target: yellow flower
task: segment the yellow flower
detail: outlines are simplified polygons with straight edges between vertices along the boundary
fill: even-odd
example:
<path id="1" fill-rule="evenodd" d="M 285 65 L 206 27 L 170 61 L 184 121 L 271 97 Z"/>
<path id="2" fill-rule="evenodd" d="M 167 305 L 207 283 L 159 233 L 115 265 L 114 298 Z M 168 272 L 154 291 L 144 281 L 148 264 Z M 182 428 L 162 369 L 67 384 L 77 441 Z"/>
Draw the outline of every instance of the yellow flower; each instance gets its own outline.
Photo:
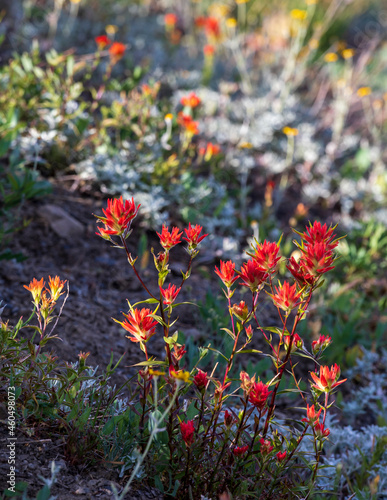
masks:
<path id="1" fill-rule="evenodd" d="M 355 53 L 355 50 L 353 49 L 344 49 L 341 54 L 344 59 L 349 59 L 353 57 Z"/>
<path id="2" fill-rule="evenodd" d="M 43 278 L 39 281 L 35 278 L 32 279 L 34 280 L 30 282 L 29 286 L 25 285 L 22 286 L 32 293 L 33 299 L 35 305 L 38 306 L 39 302 L 42 292 L 43 288 L 45 285 L 45 283 Z"/>
<path id="3" fill-rule="evenodd" d="M 227 5 L 220 3 L 214 3 L 209 7 L 208 12 L 210 16 L 218 17 L 219 18 L 223 18 L 227 16 L 230 11 L 230 9 Z"/>
<path id="4" fill-rule="evenodd" d="M 249 142 L 243 141 L 240 143 L 239 144 L 239 148 L 246 149 L 250 149 L 254 146 Z"/>
<path id="5" fill-rule="evenodd" d="M 73 4 L 79 4 L 81 0 L 71 0 L 69 1 Z"/>
<path id="6" fill-rule="evenodd" d="M 112 36 L 116 34 L 118 30 L 118 26 L 114 25 L 107 25 L 105 28 L 106 33 Z"/>
<path id="7" fill-rule="evenodd" d="M 285 135 L 289 137 L 289 136 L 293 137 L 298 135 L 298 130 L 297 128 L 293 128 L 286 126 L 282 129 L 282 130 Z"/>
<path id="8" fill-rule="evenodd" d="M 190 372 L 181 370 L 178 370 L 177 373 L 174 369 L 170 369 L 170 375 L 174 378 L 178 380 L 180 380 L 184 382 L 188 382 L 190 377 Z"/>
<path id="9" fill-rule="evenodd" d="M 167 121 L 171 121 L 173 118 L 173 114 L 171 113 L 169 113 L 165 115 L 164 119 Z"/>
<path id="10" fill-rule="evenodd" d="M 237 20 L 234 18 L 228 18 L 226 21 L 226 26 L 229 28 L 235 28 L 237 25 Z"/>
<path id="11" fill-rule="evenodd" d="M 306 10 L 297 9 L 293 9 L 290 13 L 291 18 L 297 20 L 301 20 L 301 21 L 306 19 L 308 14 Z"/>
<path id="12" fill-rule="evenodd" d="M 372 91 L 370 87 L 360 87 L 357 91 L 357 95 L 362 98 L 363 97 L 370 95 Z"/>
<path id="13" fill-rule="evenodd" d="M 160 371 L 158 370 L 154 370 L 150 368 L 149 369 L 149 374 L 156 377 L 165 375 L 165 372 Z"/>
<path id="14" fill-rule="evenodd" d="M 327 62 L 336 62 L 338 59 L 338 55 L 336 53 L 330 52 L 331 53 L 327 53 L 324 57 L 324 61 Z"/>
<path id="15" fill-rule="evenodd" d="M 235 0 L 237 5 L 241 4 L 248 3 L 249 0 Z"/>

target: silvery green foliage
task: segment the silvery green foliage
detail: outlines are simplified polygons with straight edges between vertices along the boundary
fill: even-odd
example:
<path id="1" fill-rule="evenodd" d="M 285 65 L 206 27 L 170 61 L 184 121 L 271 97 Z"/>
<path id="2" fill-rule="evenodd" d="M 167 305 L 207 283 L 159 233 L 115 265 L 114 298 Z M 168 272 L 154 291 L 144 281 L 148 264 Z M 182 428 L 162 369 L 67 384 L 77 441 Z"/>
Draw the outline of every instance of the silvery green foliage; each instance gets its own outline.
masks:
<path id="1" fill-rule="evenodd" d="M 348 422 L 352 424 L 342 426 L 328 414 L 327 419 L 327 426 L 331 432 L 329 438 L 324 447 L 326 454 L 321 462 L 328 467 L 321 470 L 317 484 L 318 488 L 339 492 L 347 483 L 347 478 L 353 479 L 365 465 L 369 474 L 368 483 L 379 475 L 377 498 L 384 498 L 387 493 L 387 447 L 383 445 L 384 451 L 376 462 L 374 454 L 378 441 L 386 442 L 387 438 L 387 411 L 387 374 L 382 370 L 378 370 L 378 366 L 385 367 L 387 362 L 387 351 L 383 350 L 381 354 L 365 351 L 363 357 L 358 359 L 355 367 L 347 370 L 343 375 L 354 383 L 359 385 L 358 389 L 351 392 L 351 399 L 342 403 L 343 422 Z M 365 419 L 380 423 L 380 426 L 373 424 L 359 428 L 354 427 L 358 418 L 360 423 Z M 360 499 L 369 497 L 370 493 L 367 489 L 350 498 Z"/>

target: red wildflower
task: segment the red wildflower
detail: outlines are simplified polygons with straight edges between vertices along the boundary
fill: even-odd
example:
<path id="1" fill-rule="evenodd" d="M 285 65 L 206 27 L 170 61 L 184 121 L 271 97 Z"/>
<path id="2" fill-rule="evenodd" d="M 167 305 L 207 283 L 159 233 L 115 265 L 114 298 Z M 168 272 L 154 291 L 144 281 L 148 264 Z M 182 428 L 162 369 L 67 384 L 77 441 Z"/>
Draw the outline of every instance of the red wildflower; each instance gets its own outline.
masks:
<path id="1" fill-rule="evenodd" d="M 227 288 L 231 288 L 231 287 L 236 280 L 238 280 L 238 275 L 235 275 L 235 263 L 230 260 L 231 261 L 223 262 L 225 261 L 220 261 L 220 271 L 215 265 L 215 272 L 219 277 Z"/>
<path id="2" fill-rule="evenodd" d="M 106 217 L 96 216 L 105 226 L 104 228 L 98 227 L 99 233 L 95 233 L 105 239 L 109 240 L 111 235 L 116 235 L 121 236 L 125 231 L 129 229 L 132 219 L 136 217 L 140 204 L 136 207 L 134 200 L 135 199 L 123 201 L 122 195 L 119 199 L 108 199 L 107 204 L 107 209 L 102 209 L 102 210 Z"/>
<path id="3" fill-rule="evenodd" d="M 227 428 L 230 428 L 234 421 L 233 415 L 227 410 L 226 410 L 224 414 L 224 423 Z"/>
<path id="4" fill-rule="evenodd" d="M 268 276 L 267 272 L 261 268 L 255 260 L 249 259 L 241 268 L 241 272 L 238 273 L 243 282 L 242 285 L 248 287 L 253 293 L 259 290 L 267 278 Z"/>
<path id="5" fill-rule="evenodd" d="M 291 352 L 293 352 L 298 349 L 302 349 L 304 345 L 303 341 L 297 333 L 295 333 L 293 339 L 291 350 Z M 288 351 L 289 346 L 291 337 L 292 336 L 288 335 L 284 337 L 284 342 L 285 350 Z"/>
<path id="6" fill-rule="evenodd" d="M 278 462 L 281 462 L 285 460 L 286 458 L 287 453 L 286 451 L 282 452 L 279 451 L 276 455 Z"/>
<path id="7" fill-rule="evenodd" d="M 59 276 L 55 276 L 55 278 L 51 278 L 51 276 L 49 276 L 49 286 L 50 290 L 51 298 L 53 301 L 57 301 L 58 299 L 64 292 L 61 293 L 62 290 L 67 280 L 62 281 Z"/>
<path id="8" fill-rule="evenodd" d="M 303 254 L 300 263 L 305 269 L 307 273 L 316 276 L 325 273 L 333 268 L 334 257 L 327 244 L 324 242 L 319 243 L 317 242 L 300 249 Z"/>
<path id="9" fill-rule="evenodd" d="M 185 349 L 185 345 L 183 345 L 175 344 L 174 346 L 172 355 L 176 364 L 179 362 L 187 351 Z"/>
<path id="10" fill-rule="evenodd" d="M 244 392 L 244 396 L 247 397 L 250 393 L 254 386 L 255 382 L 255 374 L 251 379 L 247 372 L 242 371 L 240 373 L 241 387 Z"/>
<path id="11" fill-rule="evenodd" d="M 302 421 L 305 422 L 309 423 L 313 427 L 317 420 L 318 421 L 320 415 L 322 411 L 322 409 L 321 409 L 316 413 L 314 405 L 310 406 L 307 404 L 307 418 L 303 418 Z"/>
<path id="12" fill-rule="evenodd" d="M 261 448 L 260 446 L 260 451 L 263 456 L 267 455 L 273 450 L 273 446 L 269 440 L 266 440 L 262 438 L 260 440 Z"/>
<path id="13" fill-rule="evenodd" d="M 317 278 L 308 272 L 303 263 L 302 259 L 298 263 L 293 256 L 289 260 L 289 264 L 286 266 L 298 283 L 301 288 L 303 288 L 308 285 L 313 286 Z"/>
<path id="14" fill-rule="evenodd" d="M 169 284 L 168 288 L 165 290 L 161 287 L 160 286 L 160 291 L 164 299 L 163 303 L 166 305 L 172 305 L 175 300 L 181 289 L 181 287 L 180 287 L 176 289 L 176 286 L 174 285 Z"/>
<path id="15" fill-rule="evenodd" d="M 118 323 L 134 337 L 126 336 L 133 342 L 141 342 L 145 343 L 156 333 L 156 329 L 157 321 L 153 319 L 150 315 L 152 313 L 150 309 L 144 308 L 141 309 L 133 308 L 128 315 L 123 313 L 126 319 L 122 322 L 115 320 Z"/>
<path id="16" fill-rule="evenodd" d="M 311 345 L 313 354 L 316 355 L 321 351 L 319 350 L 323 351 L 329 346 L 332 341 L 331 337 L 320 335 L 319 339 L 315 341 L 313 341 Z"/>
<path id="17" fill-rule="evenodd" d="M 201 99 L 193 92 L 192 92 L 187 96 L 185 96 L 181 98 L 181 103 L 184 107 L 188 107 L 192 109 L 195 108 L 201 104 Z"/>
<path id="18" fill-rule="evenodd" d="M 248 450 L 249 446 L 247 445 L 246 445 L 242 447 L 235 447 L 233 450 L 233 454 L 236 456 L 241 456 L 245 454 Z"/>
<path id="19" fill-rule="evenodd" d="M 318 391 L 323 392 L 330 392 L 336 387 L 346 381 L 345 379 L 338 381 L 341 372 L 339 367 L 336 363 L 333 367 L 333 364 L 329 370 L 329 366 L 320 366 L 320 374 L 319 378 L 314 372 L 311 372 L 311 376 L 314 382 L 315 383 L 311 385 Z"/>
<path id="20" fill-rule="evenodd" d="M 273 392 L 268 390 L 268 386 L 262 382 L 254 383 L 254 384 L 249 394 L 249 399 L 250 403 L 258 409 L 263 410 L 269 395 Z"/>
<path id="21" fill-rule="evenodd" d="M 179 233 L 179 229 L 177 227 L 173 227 L 171 232 L 169 232 L 168 228 L 164 225 L 163 224 L 161 234 L 157 233 L 160 239 L 160 243 L 163 248 L 168 251 L 173 247 L 180 243 L 181 243 L 181 238 L 182 232 Z"/>
<path id="22" fill-rule="evenodd" d="M 248 307 L 245 303 L 245 302 L 241 300 L 239 304 L 234 304 L 231 308 L 231 312 L 242 322 L 246 320 L 248 316 L 249 312 Z"/>
<path id="23" fill-rule="evenodd" d="M 215 52 L 215 48 L 213 45 L 209 44 L 208 44 L 204 46 L 203 49 L 204 56 L 209 58 L 213 56 Z"/>
<path id="24" fill-rule="evenodd" d="M 270 274 L 274 273 L 277 264 L 281 257 L 277 255 L 280 249 L 278 244 L 274 242 L 266 242 L 266 240 L 261 244 L 258 243 L 253 258 L 262 269 L 267 271 Z"/>
<path id="25" fill-rule="evenodd" d="M 318 438 L 321 439 L 322 439 L 329 436 L 330 432 L 330 430 L 324 428 L 324 424 L 320 423 L 321 422 L 316 422 L 315 426 L 314 424 L 314 429 Z"/>
<path id="26" fill-rule="evenodd" d="M 219 145 L 210 142 L 205 146 L 207 147 L 203 147 L 199 148 L 199 152 L 200 156 L 204 157 L 205 162 L 206 161 L 210 161 L 212 157 L 217 155 L 220 153 L 221 149 Z"/>
<path id="27" fill-rule="evenodd" d="M 102 50 L 107 46 L 111 44 L 111 40 L 105 35 L 102 35 L 95 37 L 95 41 L 98 47 L 98 50 Z"/>
<path id="28" fill-rule="evenodd" d="M 30 285 L 24 285 L 24 288 L 31 292 L 35 306 L 38 306 L 41 295 L 43 288 L 45 285 L 44 279 L 42 277 L 40 281 L 39 282 L 36 278 L 32 278 L 34 279 L 28 284 Z"/>
<path id="29" fill-rule="evenodd" d="M 204 27 L 206 34 L 209 39 L 216 40 L 220 35 L 220 28 L 218 19 L 214 17 L 209 17 L 207 18 L 206 18 L 204 23 Z"/>
<path id="30" fill-rule="evenodd" d="M 275 305 L 288 313 L 293 309 L 299 306 L 300 302 L 300 298 L 302 294 L 302 290 L 297 292 L 297 286 L 295 282 L 291 287 L 286 280 L 282 285 L 279 281 L 279 287 L 274 287 L 276 292 L 274 295 L 270 294 L 272 298 Z"/>
<path id="31" fill-rule="evenodd" d="M 202 226 L 198 225 L 193 226 L 192 227 L 190 222 L 189 225 L 188 229 L 184 229 L 186 235 L 187 236 L 182 238 L 189 243 L 188 244 L 190 250 L 194 250 L 203 239 L 209 235 L 205 234 L 200 236 L 200 234 L 202 230 Z"/>
<path id="32" fill-rule="evenodd" d="M 194 376 L 193 380 L 195 385 L 199 391 L 203 391 L 206 388 L 208 379 L 207 374 L 207 372 L 203 372 L 202 370 L 198 369 L 198 371 L 196 375 Z"/>
<path id="33" fill-rule="evenodd" d="M 112 64 L 116 64 L 123 56 L 125 52 L 126 48 L 126 45 L 118 42 L 114 42 L 110 47 L 109 49 L 109 53 Z"/>
<path id="34" fill-rule="evenodd" d="M 177 122 L 181 127 L 185 129 L 188 134 L 193 135 L 197 135 L 199 132 L 198 126 L 198 122 L 193 120 L 192 117 L 182 112 L 181 111 L 178 115 Z"/>
<path id="35" fill-rule="evenodd" d="M 164 22 L 167 27 L 172 28 L 177 24 L 178 18 L 176 14 L 172 13 L 166 13 L 164 17 Z"/>
<path id="36" fill-rule="evenodd" d="M 188 447 L 192 445 L 194 438 L 194 427 L 193 420 L 192 420 L 185 423 L 183 422 L 180 423 L 180 428 L 183 440 L 187 446 Z"/>
<path id="37" fill-rule="evenodd" d="M 315 221 L 313 225 L 309 222 L 309 227 L 307 227 L 305 232 L 302 234 L 302 238 L 309 244 L 320 243 L 325 243 L 330 252 L 338 245 L 339 240 L 334 240 L 336 235 L 332 233 L 336 227 L 335 225 L 334 227 L 330 226 L 329 229 L 325 223 L 322 227 L 320 222 Z"/>

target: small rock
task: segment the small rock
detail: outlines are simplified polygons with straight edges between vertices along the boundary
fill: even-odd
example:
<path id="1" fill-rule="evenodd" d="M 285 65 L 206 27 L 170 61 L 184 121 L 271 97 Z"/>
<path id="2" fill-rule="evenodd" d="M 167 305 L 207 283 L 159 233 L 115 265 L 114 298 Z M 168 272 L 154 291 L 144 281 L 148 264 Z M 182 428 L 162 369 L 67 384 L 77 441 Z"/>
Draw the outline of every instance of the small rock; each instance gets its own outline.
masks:
<path id="1" fill-rule="evenodd" d="M 77 220 L 60 207 L 50 204 L 46 204 L 39 208 L 38 213 L 50 226 L 53 231 L 59 236 L 69 240 L 83 235 L 85 231 L 84 226 Z"/>

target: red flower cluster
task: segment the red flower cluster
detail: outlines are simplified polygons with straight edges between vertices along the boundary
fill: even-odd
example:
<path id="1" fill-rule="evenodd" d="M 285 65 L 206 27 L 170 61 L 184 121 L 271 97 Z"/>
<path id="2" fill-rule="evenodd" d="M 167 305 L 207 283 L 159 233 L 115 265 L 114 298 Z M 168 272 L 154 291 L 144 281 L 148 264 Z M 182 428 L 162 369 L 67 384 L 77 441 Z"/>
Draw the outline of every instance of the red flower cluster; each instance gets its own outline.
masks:
<path id="1" fill-rule="evenodd" d="M 243 282 L 242 285 L 248 287 L 253 293 L 259 290 L 267 278 L 269 274 L 259 265 L 255 259 L 249 259 L 241 268 L 241 272 L 238 273 Z"/>
<path id="2" fill-rule="evenodd" d="M 185 229 L 186 237 L 182 237 L 188 244 L 189 250 L 195 250 L 198 245 L 204 238 L 208 236 L 208 234 L 200 235 L 200 234 L 202 230 L 202 226 L 198 225 L 192 226 L 190 222 L 189 225 L 188 229 Z"/>
<path id="3" fill-rule="evenodd" d="M 307 404 L 307 418 L 303 418 L 302 421 L 305 422 L 309 423 L 312 427 L 317 422 L 322 411 L 322 409 L 321 409 L 316 413 L 314 405 L 310 406 Z"/>
<path id="4" fill-rule="evenodd" d="M 195 19 L 195 25 L 200 28 L 203 28 L 209 40 L 216 41 L 220 36 L 220 27 L 218 19 L 214 17 L 209 16 L 209 17 L 201 16 Z"/>
<path id="5" fill-rule="evenodd" d="M 183 422 L 180 423 L 180 428 L 183 440 L 187 446 L 188 447 L 192 445 L 194 438 L 194 425 L 192 420 L 185 423 Z"/>
<path id="6" fill-rule="evenodd" d="M 297 333 L 295 333 L 293 339 L 291 350 L 291 352 L 293 352 L 298 349 L 302 349 L 304 345 L 303 341 Z M 284 342 L 285 350 L 288 351 L 291 337 L 292 336 L 288 335 L 284 337 Z"/>
<path id="7" fill-rule="evenodd" d="M 261 445 L 260 450 L 261 454 L 264 456 L 268 455 L 273 449 L 273 446 L 269 440 L 266 440 L 262 438 L 261 437 L 260 442 Z"/>
<path id="8" fill-rule="evenodd" d="M 187 96 L 185 96 L 181 98 L 181 103 L 184 107 L 188 107 L 192 109 L 195 108 L 201 104 L 201 99 L 193 92 L 192 92 Z"/>
<path id="9" fill-rule="evenodd" d="M 287 453 L 286 451 L 282 452 L 279 451 L 276 455 L 278 462 L 281 462 L 285 460 L 286 458 Z"/>
<path id="10" fill-rule="evenodd" d="M 206 388 L 208 379 L 207 374 L 207 372 L 203 372 L 202 370 L 198 369 L 198 373 L 194 376 L 193 380 L 195 385 L 199 391 L 203 391 Z"/>
<path id="11" fill-rule="evenodd" d="M 302 294 L 302 290 L 297 292 L 297 285 L 295 282 L 291 287 L 288 282 L 284 281 L 283 286 L 279 281 L 279 287 L 275 287 L 276 294 L 272 295 L 270 294 L 272 298 L 275 305 L 288 313 L 293 309 L 300 305 L 300 298 Z"/>
<path id="12" fill-rule="evenodd" d="M 31 292 L 34 304 L 37 308 L 41 299 L 42 299 L 42 305 L 41 310 L 45 307 L 54 306 L 56 302 L 63 293 L 62 290 L 67 280 L 61 280 L 59 276 L 55 276 L 55 278 L 51 278 L 49 275 L 49 281 L 48 288 L 46 287 L 44 293 L 43 290 L 46 284 L 43 277 L 38 281 L 35 277 L 28 285 L 23 285 L 25 289 Z M 47 291 L 50 295 L 50 298 L 47 297 Z"/>
<path id="13" fill-rule="evenodd" d="M 320 374 L 319 378 L 315 372 L 311 372 L 311 376 L 314 382 L 311 386 L 320 392 L 330 392 L 336 387 L 346 381 L 345 379 L 338 381 L 341 372 L 339 367 L 336 363 L 333 367 L 333 364 L 329 370 L 329 366 L 320 366 Z"/>
<path id="14" fill-rule="evenodd" d="M 156 332 L 156 328 L 157 322 L 149 315 L 152 313 L 150 309 L 144 308 L 141 309 L 133 308 L 128 315 L 123 313 L 126 319 L 122 322 L 115 320 L 119 324 L 132 335 L 132 337 L 126 336 L 133 342 L 141 342 L 146 343 Z"/>
<path id="15" fill-rule="evenodd" d="M 96 216 L 98 220 L 104 224 L 105 228 L 98 227 L 99 233 L 95 233 L 108 241 L 112 235 L 120 236 L 129 230 L 132 219 L 136 217 L 140 204 L 136 207 L 133 198 L 124 202 L 122 196 L 118 199 L 108 199 L 107 204 L 107 209 L 102 209 L 102 210 L 106 217 Z"/>
<path id="16" fill-rule="evenodd" d="M 235 447 L 233 450 L 233 454 L 236 456 L 240 456 L 244 455 L 247 451 L 249 447 L 250 446 L 246 445 L 242 447 Z"/>
<path id="17" fill-rule="evenodd" d="M 104 48 L 112 43 L 110 39 L 105 35 L 102 35 L 95 37 L 95 41 L 98 47 L 98 50 L 103 50 Z"/>
<path id="18" fill-rule="evenodd" d="M 161 286 L 160 288 L 160 292 L 164 299 L 164 301 L 163 301 L 165 305 L 172 305 L 173 303 L 176 299 L 181 289 L 181 287 L 180 287 L 176 289 L 176 286 L 174 285 L 169 284 L 168 288 L 164 290 Z"/>
<path id="19" fill-rule="evenodd" d="M 102 50 L 106 47 L 110 45 L 109 50 L 109 54 L 112 64 L 116 64 L 124 55 L 126 49 L 126 45 L 118 42 L 113 42 L 105 35 L 102 35 L 95 37 L 95 41 L 98 47 L 98 50 Z"/>
<path id="20" fill-rule="evenodd" d="M 262 382 L 258 382 L 253 384 L 253 386 L 249 394 L 249 402 L 259 410 L 263 410 L 269 395 L 273 392 L 268 390 L 268 386 Z"/>
<path id="21" fill-rule="evenodd" d="M 235 263 L 230 260 L 226 262 L 220 261 L 220 269 L 218 269 L 215 265 L 215 272 L 219 277 L 227 288 L 231 288 L 231 287 L 236 280 L 238 280 L 238 275 L 235 275 L 236 271 L 235 270 Z"/>
<path id="22" fill-rule="evenodd" d="M 277 264 L 281 257 L 278 256 L 279 250 L 279 245 L 274 242 L 266 242 L 266 240 L 261 244 L 258 243 L 254 255 L 252 255 L 253 259 L 256 261 L 257 265 L 270 274 L 274 273 Z"/>
<path id="23" fill-rule="evenodd" d="M 193 118 L 189 115 L 185 114 L 181 111 L 178 115 L 177 122 L 188 134 L 193 135 L 197 135 L 199 132 L 198 126 L 198 122 L 193 120 Z"/>
<path id="24" fill-rule="evenodd" d="M 221 151 L 221 149 L 219 145 L 210 142 L 208 143 L 207 143 L 206 147 L 200 147 L 199 150 L 199 155 L 204 158 L 205 161 L 210 161 L 212 157 L 218 155 Z"/>
<path id="25" fill-rule="evenodd" d="M 308 285 L 313 286 L 321 275 L 334 268 L 333 263 L 335 259 L 333 252 L 338 244 L 339 239 L 334 239 L 336 235 L 333 232 L 335 227 L 328 227 L 325 223 L 322 227 L 320 222 L 315 222 L 309 226 L 304 233 L 298 233 L 302 239 L 301 244 L 297 244 L 302 254 L 298 263 L 292 256 L 287 267 L 302 288 Z"/>
<path id="26" fill-rule="evenodd" d="M 179 233 L 179 229 L 177 227 L 173 227 L 171 232 L 170 233 L 168 229 L 169 228 L 164 225 L 163 224 L 161 234 L 157 233 L 160 239 L 160 243 L 163 248 L 167 251 L 168 251 L 175 246 L 180 243 L 181 243 L 181 235 L 184 233 L 182 232 Z"/>
<path id="27" fill-rule="evenodd" d="M 311 345 L 313 354 L 316 355 L 321 351 L 321 352 L 325 350 L 330 344 L 332 341 L 331 337 L 320 335 L 320 336 L 317 341 L 313 341 Z"/>

